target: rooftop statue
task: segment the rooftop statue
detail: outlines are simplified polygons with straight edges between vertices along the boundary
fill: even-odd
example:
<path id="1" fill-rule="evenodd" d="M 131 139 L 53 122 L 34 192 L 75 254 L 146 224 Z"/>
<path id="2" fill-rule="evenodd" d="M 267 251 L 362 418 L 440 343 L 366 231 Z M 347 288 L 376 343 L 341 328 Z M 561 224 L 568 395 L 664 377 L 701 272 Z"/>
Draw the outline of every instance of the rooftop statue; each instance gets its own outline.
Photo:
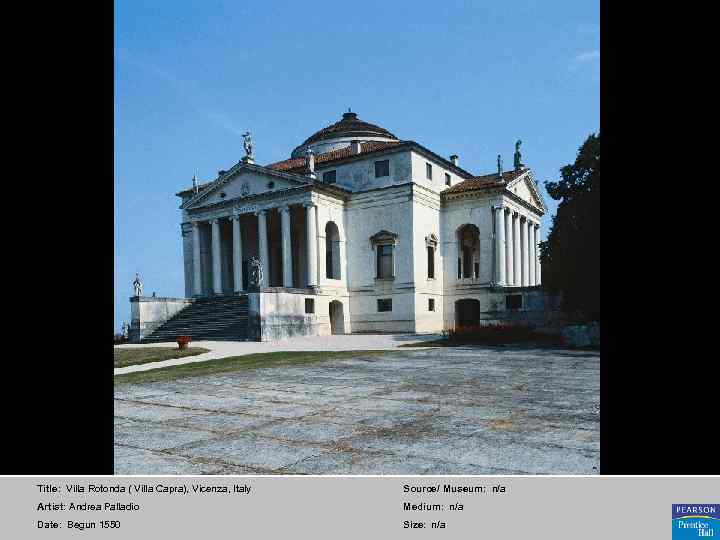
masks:
<path id="1" fill-rule="evenodd" d="M 514 168 L 517 172 L 523 165 L 521 162 L 521 156 L 520 147 L 523 141 L 519 140 L 518 140 L 515 145 L 514 162 Z"/>
<path id="2" fill-rule="evenodd" d="M 244 149 L 245 149 L 246 157 L 251 158 L 253 157 L 253 147 L 251 135 L 249 130 L 242 135 L 243 139 Z"/>
<path id="3" fill-rule="evenodd" d="M 501 155 L 499 154 L 497 157 L 498 176 L 501 178 L 502 178 L 503 172 L 503 163 Z"/>

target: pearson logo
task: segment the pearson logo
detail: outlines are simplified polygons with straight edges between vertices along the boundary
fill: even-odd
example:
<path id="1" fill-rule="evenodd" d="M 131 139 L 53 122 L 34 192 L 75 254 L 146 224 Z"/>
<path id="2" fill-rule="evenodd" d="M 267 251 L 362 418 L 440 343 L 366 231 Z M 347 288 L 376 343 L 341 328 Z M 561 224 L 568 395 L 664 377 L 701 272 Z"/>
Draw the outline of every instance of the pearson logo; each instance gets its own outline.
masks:
<path id="1" fill-rule="evenodd" d="M 672 540 L 692 539 L 703 538 L 715 538 L 720 540 L 720 504 L 672 504 Z"/>

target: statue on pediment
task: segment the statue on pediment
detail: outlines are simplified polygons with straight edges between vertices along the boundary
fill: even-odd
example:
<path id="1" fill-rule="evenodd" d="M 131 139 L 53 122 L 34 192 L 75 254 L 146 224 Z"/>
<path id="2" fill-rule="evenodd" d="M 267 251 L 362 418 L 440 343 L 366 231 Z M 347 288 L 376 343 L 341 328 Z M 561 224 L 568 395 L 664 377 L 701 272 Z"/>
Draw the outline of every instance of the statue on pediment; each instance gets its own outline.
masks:
<path id="1" fill-rule="evenodd" d="M 522 167 L 523 165 L 521 162 L 521 156 L 520 147 L 523 141 L 519 140 L 516 143 L 515 147 L 514 160 L 514 167 L 515 171 L 519 171 Z"/>
<path id="2" fill-rule="evenodd" d="M 255 288 L 259 288 L 263 280 L 263 269 L 261 261 L 257 257 L 253 256 L 248 260 L 248 265 L 250 270 L 249 277 L 250 285 Z"/>
<path id="3" fill-rule="evenodd" d="M 143 287 L 142 283 L 140 279 L 139 273 L 136 273 L 135 280 L 133 281 L 133 285 L 135 296 L 138 297 L 142 296 Z"/>
<path id="4" fill-rule="evenodd" d="M 243 139 L 244 148 L 247 158 L 253 158 L 253 147 L 251 135 L 249 130 L 242 135 Z"/>

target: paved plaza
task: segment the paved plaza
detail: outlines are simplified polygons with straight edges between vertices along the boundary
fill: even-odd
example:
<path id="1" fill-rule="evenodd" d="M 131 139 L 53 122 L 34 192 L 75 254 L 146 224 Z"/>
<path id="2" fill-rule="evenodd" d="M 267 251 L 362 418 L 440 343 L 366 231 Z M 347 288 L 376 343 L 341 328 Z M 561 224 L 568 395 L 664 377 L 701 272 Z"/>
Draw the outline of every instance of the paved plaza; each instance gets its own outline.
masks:
<path id="1" fill-rule="evenodd" d="M 115 474 L 595 474 L 599 472 L 599 352 L 589 351 L 513 347 L 396 349 L 384 354 L 285 367 L 273 367 L 151 383 L 118 385 L 115 390 Z"/>

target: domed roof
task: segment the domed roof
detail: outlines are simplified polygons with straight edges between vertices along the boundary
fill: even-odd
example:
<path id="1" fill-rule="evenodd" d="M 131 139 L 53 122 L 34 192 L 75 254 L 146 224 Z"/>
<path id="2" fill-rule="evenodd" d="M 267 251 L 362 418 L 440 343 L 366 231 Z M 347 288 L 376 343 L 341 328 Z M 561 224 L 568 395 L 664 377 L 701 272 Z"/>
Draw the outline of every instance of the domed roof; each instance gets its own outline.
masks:
<path id="1" fill-rule="evenodd" d="M 355 112 L 348 111 L 342 115 L 342 119 L 337 122 L 318 131 L 309 137 L 300 145 L 295 149 L 294 153 L 300 149 L 321 141 L 331 140 L 345 138 L 362 139 L 366 139 L 370 138 L 374 140 L 381 139 L 393 140 L 394 141 L 398 140 L 396 136 L 387 130 L 379 126 L 360 120 Z"/>

